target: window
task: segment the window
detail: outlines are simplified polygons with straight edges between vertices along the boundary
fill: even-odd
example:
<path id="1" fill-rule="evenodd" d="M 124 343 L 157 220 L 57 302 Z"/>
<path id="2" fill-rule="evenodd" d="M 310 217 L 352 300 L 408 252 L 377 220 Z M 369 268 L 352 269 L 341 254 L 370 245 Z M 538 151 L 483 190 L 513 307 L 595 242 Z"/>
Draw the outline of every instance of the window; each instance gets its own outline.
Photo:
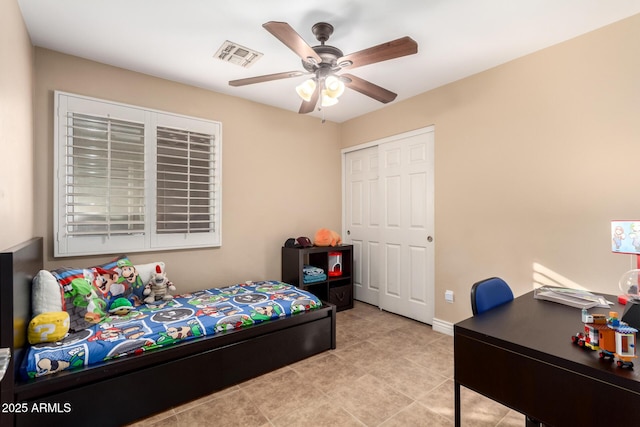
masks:
<path id="1" fill-rule="evenodd" d="M 54 213 L 56 229 L 54 248 L 55 256 L 67 256 L 221 246 L 220 127 L 219 123 L 74 95 L 56 91 L 55 98 L 55 168 Z"/>

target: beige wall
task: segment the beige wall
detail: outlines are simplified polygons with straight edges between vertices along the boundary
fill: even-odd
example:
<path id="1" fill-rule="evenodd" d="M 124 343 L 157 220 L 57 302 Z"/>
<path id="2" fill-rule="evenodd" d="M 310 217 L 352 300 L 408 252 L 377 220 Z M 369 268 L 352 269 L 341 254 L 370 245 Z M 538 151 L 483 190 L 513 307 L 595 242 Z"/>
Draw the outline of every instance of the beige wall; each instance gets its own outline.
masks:
<path id="1" fill-rule="evenodd" d="M 618 278 L 631 266 L 631 256 L 612 254 L 610 250 L 609 221 L 613 219 L 640 219 L 640 199 L 637 189 L 640 149 L 640 14 L 607 27 L 344 123 L 340 128 L 343 148 L 429 125 L 435 125 L 435 172 L 436 318 L 453 323 L 470 315 L 469 291 L 471 283 L 493 275 L 505 278 L 519 295 L 529 291 L 540 273 L 568 280 L 599 292 L 616 294 Z M 444 292 L 448 289 L 455 291 L 456 299 L 453 305 L 444 302 Z"/>
<path id="2" fill-rule="evenodd" d="M 48 268 L 64 265 L 80 267 L 107 260 L 107 256 L 76 259 L 53 259 L 52 189 L 53 127 L 53 90 L 59 90 L 218 121 L 222 123 L 222 195 L 222 248 L 137 254 L 129 254 L 132 260 L 139 263 L 160 260 L 166 261 L 168 273 L 182 292 L 201 289 L 207 285 L 221 286 L 248 280 L 281 279 L 280 249 L 287 237 L 312 236 L 318 228 L 327 227 L 339 230 L 341 217 L 339 133 L 338 125 L 294 113 L 70 56 L 37 47 L 35 53 L 35 93 L 36 197 L 38 208 L 35 215 L 36 233 L 45 237 L 45 252 Z"/>
<path id="3" fill-rule="evenodd" d="M 208 285 L 280 276 L 280 247 L 285 238 L 311 234 L 321 226 L 340 230 L 340 149 L 433 124 L 435 128 L 436 244 L 436 318 L 453 323 L 471 314 L 467 295 L 472 282 L 491 275 L 503 276 L 522 295 L 540 274 L 568 280 L 601 292 L 616 293 L 618 277 L 632 264 L 630 256 L 610 254 L 608 224 L 611 219 L 636 219 L 640 214 L 640 199 L 635 195 L 636 162 L 640 149 L 640 103 L 640 15 L 627 20 L 350 121 L 339 125 L 319 120 L 42 49 L 35 49 L 35 59 L 16 1 L 0 2 L 0 129 L 3 166 L 0 170 L 0 247 L 10 246 L 34 235 L 44 235 L 48 269 L 60 265 L 82 266 L 101 261 L 106 257 L 53 260 L 52 255 L 52 108 L 55 89 L 216 120 L 223 122 L 223 248 L 163 253 L 130 254 L 136 263 L 164 259 L 184 292 Z M 453 305 L 444 303 L 444 290 L 453 289 L 457 298 Z M 34 111 L 30 104 L 35 86 Z"/>
<path id="4" fill-rule="evenodd" d="M 16 0 L 0 1 L 0 127 L 0 157 L 2 164 L 0 168 L 0 251 L 30 238 L 34 236 L 33 209 L 33 134 L 32 126 L 33 120 L 32 113 L 33 49 Z"/>

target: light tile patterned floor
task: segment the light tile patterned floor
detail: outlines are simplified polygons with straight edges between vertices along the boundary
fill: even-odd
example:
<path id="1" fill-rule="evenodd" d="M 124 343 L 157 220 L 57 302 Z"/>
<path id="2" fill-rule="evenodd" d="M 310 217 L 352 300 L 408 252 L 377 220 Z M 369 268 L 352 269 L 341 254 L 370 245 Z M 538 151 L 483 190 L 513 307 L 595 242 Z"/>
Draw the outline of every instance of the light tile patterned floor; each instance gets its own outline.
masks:
<path id="1" fill-rule="evenodd" d="M 259 426 L 454 426 L 453 373 L 453 338 L 433 331 L 430 326 L 386 312 L 367 304 L 356 302 L 354 308 L 337 314 L 337 348 L 167 411 L 134 424 L 134 426 L 185 426 Z M 464 388 L 462 392 L 462 426 L 524 426 L 524 416 Z"/>

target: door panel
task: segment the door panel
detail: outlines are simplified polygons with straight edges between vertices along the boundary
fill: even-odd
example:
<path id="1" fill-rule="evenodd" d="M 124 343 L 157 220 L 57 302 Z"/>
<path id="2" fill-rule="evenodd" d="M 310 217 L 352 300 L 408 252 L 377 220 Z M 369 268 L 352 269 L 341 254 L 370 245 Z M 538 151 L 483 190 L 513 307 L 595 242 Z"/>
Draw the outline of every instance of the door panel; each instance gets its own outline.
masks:
<path id="1" fill-rule="evenodd" d="M 381 268 L 383 268 L 385 272 L 383 284 L 384 293 L 390 298 L 399 298 L 401 295 L 401 273 L 400 269 L 401 253 L 401 247 L 397 244 L 387 243 L 385 246 L 385 256 L 381 264 Z"/>
<path id="2" fill-rule="evenodd" d="M 424 261 L 427 255 L 425 252 L 425 248 L 409 246 L 410 262 L 409 269 L 411 276 L 409 281 L 410 285 L 409 300 L 425 304 L 427 303 L 426 287 L 424 285 L 427 281 L 427 276 L 426 265 Z"/>

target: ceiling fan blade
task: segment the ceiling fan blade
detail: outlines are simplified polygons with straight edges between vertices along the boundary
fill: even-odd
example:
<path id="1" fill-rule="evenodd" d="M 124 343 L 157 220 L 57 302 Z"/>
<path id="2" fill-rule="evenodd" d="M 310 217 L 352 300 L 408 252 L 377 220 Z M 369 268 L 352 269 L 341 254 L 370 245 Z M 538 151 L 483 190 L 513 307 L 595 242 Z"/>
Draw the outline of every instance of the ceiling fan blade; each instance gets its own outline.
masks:
<path id="1" fill-rule="evenodd" d="M 320 90 L 320 86 L 318 86 L 315 90 L 310 100 L 311 101 L 303 101 L 299 110 L 299 114 L 305 114 L 313 111 L 315 108 L 317 104 L 319 98 Z"/>
<path id="2" fill-rule="evenodd" d="M 269 21 L 262 26 L 305 61 L 309 61 L 311 59 L 318 64 L 323 61 L 320 57 L 309 45 L 288 23 L 284 22 Z"/>
<path id="3" fill-rule="evenodd" d="M 309 73 L 301 71 L 291 71 L 285 72 L 272 74 L 241 79 L 229 81 L 229 86 L 241 86 L 264 82 L 269 81 L 288 78 L 304 75 Z"/>
<path id="4" fill-rule="evenodd" d="M 368 81 L 349 74 L 341 74 L 340 77 L 345 81 L 345 85 L 350 88 L 379 101 L 383 103 L 388 103 L 394 100 L 397 96 L 397 94 L 374 84 Z"/>
<path id="5" fill-rule="evenodd" d="M 336 61 L 340 64 L 349 60 L 352 64 L 343 66 L 350 69 L 392 59 L 417 53 L 418 47 L 417 42 L 407 36 L 350 54 L 344 56 Z"/>

